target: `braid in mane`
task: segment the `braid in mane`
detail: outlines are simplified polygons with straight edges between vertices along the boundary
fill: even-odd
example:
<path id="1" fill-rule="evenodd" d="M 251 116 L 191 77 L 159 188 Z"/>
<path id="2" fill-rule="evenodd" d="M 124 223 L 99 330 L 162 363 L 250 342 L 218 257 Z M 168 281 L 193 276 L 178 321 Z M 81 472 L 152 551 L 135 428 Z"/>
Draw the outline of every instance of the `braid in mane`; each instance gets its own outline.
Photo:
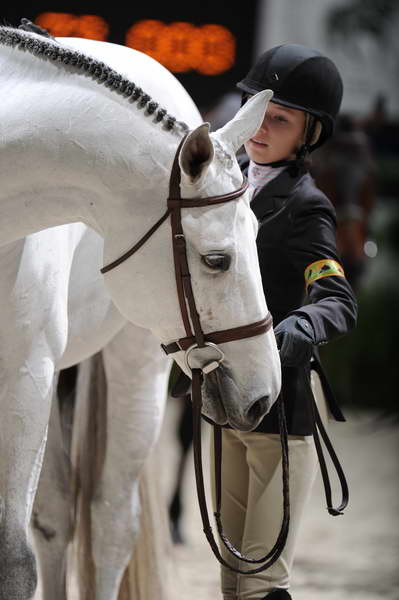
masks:
<path id="1" fill-rule="evenodd" d="M 178 121 L 156 102 L 138 86 L 101 61 L 74 50 L 62 46 L 44 30 L 40 33 L 37 27 L 27 19 L 23 19 L 19 29 L 0 26 L 0 43 L 9 46 L 28 51 L 32 54 L 41 58 L 56 62 L 57 61 L 75 68 L 77 72 L 84 72 L 90 75 L 98 83 L 104 85 L 113 91 L 133 101 L 138 101 L 138 108 L 146 108 L 146 115 L 155 115 L 155 121 L 159 123 L 163 122 L 166 129 L 171 130 L 178 129 L 184 133 L 189 129 L 186 123 Z M 26 35 L 25 31 L 32 32 L 41 35 L 46 39 L 40 39 Z"/>

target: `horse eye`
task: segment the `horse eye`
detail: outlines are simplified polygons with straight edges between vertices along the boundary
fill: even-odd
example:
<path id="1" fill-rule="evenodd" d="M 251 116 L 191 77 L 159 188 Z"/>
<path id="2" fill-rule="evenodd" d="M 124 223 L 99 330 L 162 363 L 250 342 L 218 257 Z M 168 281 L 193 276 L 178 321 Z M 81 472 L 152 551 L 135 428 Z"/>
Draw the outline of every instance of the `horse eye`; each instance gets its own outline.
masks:
<path id="1" fill-rule="evenodd" d="M 226 271 L 229 269 L 231 262 L 231 256 L 227 254 L 217 253 L 209 253 L 201 257 L 202 262 L 207 266 L 212 269 L 216 271 Z"/>

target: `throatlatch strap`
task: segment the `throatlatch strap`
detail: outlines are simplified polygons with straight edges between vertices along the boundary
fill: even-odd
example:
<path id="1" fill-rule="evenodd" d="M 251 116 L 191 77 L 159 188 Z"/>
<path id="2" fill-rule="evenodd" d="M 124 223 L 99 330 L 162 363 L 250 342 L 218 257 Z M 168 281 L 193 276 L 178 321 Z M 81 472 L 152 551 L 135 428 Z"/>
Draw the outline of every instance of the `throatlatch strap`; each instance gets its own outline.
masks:
<path id="1" fill-rule="evenodd" d="M 147 232 L 135 245 L 119 258 L 100 269 L 100 271 L 102 274 L 106 273 L 116 267 L 127 259 L 131 256 L 142 246 L 146 243 L 146 242 L 170 215 L 170 209 L 168 208 L 161 218 L 150 228 Z"/>

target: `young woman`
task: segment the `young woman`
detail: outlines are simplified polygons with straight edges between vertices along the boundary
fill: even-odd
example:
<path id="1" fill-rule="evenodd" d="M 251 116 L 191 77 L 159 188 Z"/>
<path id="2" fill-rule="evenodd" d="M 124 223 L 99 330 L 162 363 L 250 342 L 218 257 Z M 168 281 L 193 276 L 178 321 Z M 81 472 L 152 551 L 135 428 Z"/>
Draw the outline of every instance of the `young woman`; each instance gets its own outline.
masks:
<path id="1" fill-rule="evenodd" d="M 264 291 L 272 315 L 282 363 L 282 387 L 289 437 L 291 519 L 287 543 L 279 559 L 268 571 L 254 575 L 238 575 L 222 567 L 222 591 L 224 600 L 290 600 L 289 585 L 299 525 L 317 470 L 317 461 L 312 434 L 311 394 L 315 397 L 324 422 L 331 416 L 340 422 L 345 419 L 333 399 L 318 359 L 317 347 L 348 332 L 355 325 L 357 312 L 355 298 L 337 256 L 335 239 L 336 223 L 334 210 L 330 202 L 316 186 L 307 171 L 307 156 L 331 136 L 342 97 L 342 80 L 333 62 L 317 51 L 295 44 L 283 44 L 264 53 L 237 87 L 243 92 L 243 100 L 263 89 L 273 89 L 274 95 L 260 130 L 244 145 L 249 161 L 246 172 L 253 191 L 252 208 L 259 221 L 257 244 Z M 222 519 L 226 534 L 245 556 L 262 557 L 274 544 L 281 524 L 282 512 L 281 457 L 277 411 L 274 407 L 254 432 L 245 433 L 226 428 L 223 432 L 223 492 Z M 223 556 L 229 563 L 244 569 L 256 566 L 237 562 L 224 547 Z"/>

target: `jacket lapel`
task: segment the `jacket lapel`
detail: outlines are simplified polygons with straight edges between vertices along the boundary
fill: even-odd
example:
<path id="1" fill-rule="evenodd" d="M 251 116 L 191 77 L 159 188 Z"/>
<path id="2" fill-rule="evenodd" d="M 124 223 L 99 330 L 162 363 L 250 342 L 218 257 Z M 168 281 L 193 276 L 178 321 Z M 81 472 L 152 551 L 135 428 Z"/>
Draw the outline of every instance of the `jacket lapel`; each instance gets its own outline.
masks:
<path id="1" fill-rule="evenodd" d="M 286 169 L 268 184 L 261 188 L 254 198 L 251 203 L 251 207 L 257 218 L 261 223 L 265 218 L 275 213 L 285 206 L 288 198 L 299 181 L 303 176 L 303 172 L 293 178 L 289 173 L 287 169 Z"/>

